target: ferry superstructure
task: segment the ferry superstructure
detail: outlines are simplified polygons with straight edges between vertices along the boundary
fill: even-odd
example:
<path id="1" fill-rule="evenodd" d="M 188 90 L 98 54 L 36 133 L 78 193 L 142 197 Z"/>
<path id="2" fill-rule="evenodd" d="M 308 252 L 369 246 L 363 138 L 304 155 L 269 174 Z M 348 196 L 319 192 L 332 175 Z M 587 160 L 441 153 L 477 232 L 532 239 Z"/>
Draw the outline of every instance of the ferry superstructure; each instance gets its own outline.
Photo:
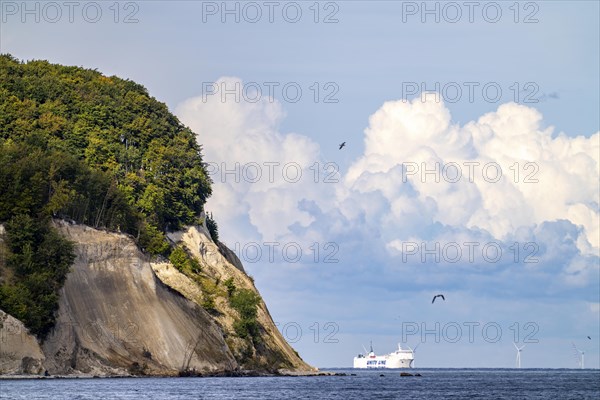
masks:
<path id="1" fill-rule="evenodd" d="M 403 349 L 399 343 L 398 345 L 398 349 L 391 353 L 379 356 L 375 354 L 371 344 L 370 352 L 367 354 L 360 354 L 354 358 L 354 368 L 411 368 L 414 358 L 414 350 Z"/>

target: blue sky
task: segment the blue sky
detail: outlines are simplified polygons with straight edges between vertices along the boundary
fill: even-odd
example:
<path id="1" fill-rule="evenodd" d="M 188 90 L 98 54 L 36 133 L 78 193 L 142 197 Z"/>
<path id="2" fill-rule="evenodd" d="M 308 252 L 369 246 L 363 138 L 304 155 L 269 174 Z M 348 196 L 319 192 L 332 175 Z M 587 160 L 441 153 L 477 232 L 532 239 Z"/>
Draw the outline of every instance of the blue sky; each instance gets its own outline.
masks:
<path id="1" fill-rule="evenodd" d="M 92 68 L 142 83 L 198 134 L 215 181 L 214 194 L 207 207 L 215 213 L 223 240 L 238 251 L 286 337 L 307 361 L 319 367 L 351 365 L 352 357 L 371 341 L 379 352 L 391 352 L 398 342 L 414 347 L 420 342 L 416 364 L 423 367 L 513 367 L 515 359 L 514 341 L 524 344 L 523 367 L 576 367 L 571 342 L 586 352 L 586 366 L 599 368 L 600 319 L 598 142 L 599 116 L 599 2 L 588 1 L 477 2 L 472 10 L 462 3 L 427 2 L 428 15 L 420 2 L 362 1 L 274 2 L 272 24 L 265 2 L 226 2 L 240 14 L 223 14 L 222 2 L 160 1 L 77 3 L 71 23 L 68 9 L 58 1 L 60 17 L 48 2 L 26 2 L 32 13 L 24 13 L 21 2 L 1 2 L 0 50 L 23 59 L 40 59 Z M 214 88 L 236 90 L 241 99 L 206 92 Z M 432 295 L 445 292 L 447 301 L 431 304 Z M 221 167 L 236 169 L 240 177 L 222 174 Z M 442 94 L 421 96 L 421 88 Z M 423 169 L 434 170 L 438 162 L 440 171 L 422 175 Z M 459 169 L 463 179 L 450 183 Z M 304 256 L 294 263 L 297 248 Z M 461 328 L 459 340 L 454 339 L 457 325 Z M 263 16 L 252 24 L 258 9 Z M 303 94 L 294 102 L 297 87 Z M 303 177 L 294 181 L 298 167 Z M 269 164 L 275 177 L 268 180 Z M 336 146 L 346 140 L 343 151 Z"/>

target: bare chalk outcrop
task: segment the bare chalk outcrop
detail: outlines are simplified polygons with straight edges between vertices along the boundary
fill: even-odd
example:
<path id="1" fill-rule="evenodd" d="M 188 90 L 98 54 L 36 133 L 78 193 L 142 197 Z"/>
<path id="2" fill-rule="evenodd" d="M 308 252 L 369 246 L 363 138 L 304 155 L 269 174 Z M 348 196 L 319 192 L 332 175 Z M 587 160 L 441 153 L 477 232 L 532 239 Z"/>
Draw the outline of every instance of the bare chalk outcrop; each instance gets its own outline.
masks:
<path id="1" fill-rule="evenodd" d="M 208 372 L 234 369 L 237 365 L 224 340 L 222 333 L 209 314 L 200 307 L 172 290 L 156 277 L 146 256 L 141 253 L 131 238 L 121 234 L 103 232 L 84 226 L 59 223 L 59 229 L 67 238 L 76 242 L 76 259 L 61 293 L 56 327 L 43 344 L 44 353 L 49 355 L 45 365 L 51 374 L 122 374 L 127 372 L 165 375 L 174 374 L 185 368 Z"/>
<path id="2" fill-rule="evenodd" d="M 0 310 L 0 374 L 40 374 L 44 372 L 42 364 L 45 358 L 36 338 L 30 334 L 22 322 Z"/>

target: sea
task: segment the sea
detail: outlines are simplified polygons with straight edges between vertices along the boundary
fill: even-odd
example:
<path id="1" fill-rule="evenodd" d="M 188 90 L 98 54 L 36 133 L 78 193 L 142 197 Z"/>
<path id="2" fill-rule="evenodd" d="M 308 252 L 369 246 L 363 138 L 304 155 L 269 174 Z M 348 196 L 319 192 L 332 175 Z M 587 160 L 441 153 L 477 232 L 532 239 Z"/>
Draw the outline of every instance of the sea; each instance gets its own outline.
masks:
<path id="1" fill-rule="evenodd" d="M 7 399 L 165 399 L 181 400 L 202 399 L 361 399 L 521 399 L 600 400 L 600 370 L 536 369 L 422 369 L 400 370 L 373 370 L 331 369 L 346 376 L 282 377 L 249 377 L 157 378 L 88 378 L 0 380 L 0 399 Z M 400 376 L 401 372 L 418 373 L 422 376 Z"/>

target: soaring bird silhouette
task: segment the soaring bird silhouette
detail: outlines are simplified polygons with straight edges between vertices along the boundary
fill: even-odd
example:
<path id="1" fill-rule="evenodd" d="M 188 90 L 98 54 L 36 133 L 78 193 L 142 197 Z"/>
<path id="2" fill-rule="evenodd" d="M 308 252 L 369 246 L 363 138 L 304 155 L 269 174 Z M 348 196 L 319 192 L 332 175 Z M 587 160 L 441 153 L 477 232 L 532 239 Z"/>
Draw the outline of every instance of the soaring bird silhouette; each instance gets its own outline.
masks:
<path id="1" fill-rule="evenodd" d="M 441 297 L 443 301 L 444 300 L 445 302 L 445 298 L 443 294 L 438 294 L 434 296 L 432 300 L 432 305 L 435 302 L 436 298 Z"/>
<path id="2" fill-rule="evenodd" d="M 589 336 L 586 337 L 590 340 L 591 340 L 591 337 Z"/>
<path id="3" fill-rule="evenodd" d="M 346 142 L 342 142 L 339 146 L 339 150 L 341 150 L 344 146 L 345 148 Z"/>

